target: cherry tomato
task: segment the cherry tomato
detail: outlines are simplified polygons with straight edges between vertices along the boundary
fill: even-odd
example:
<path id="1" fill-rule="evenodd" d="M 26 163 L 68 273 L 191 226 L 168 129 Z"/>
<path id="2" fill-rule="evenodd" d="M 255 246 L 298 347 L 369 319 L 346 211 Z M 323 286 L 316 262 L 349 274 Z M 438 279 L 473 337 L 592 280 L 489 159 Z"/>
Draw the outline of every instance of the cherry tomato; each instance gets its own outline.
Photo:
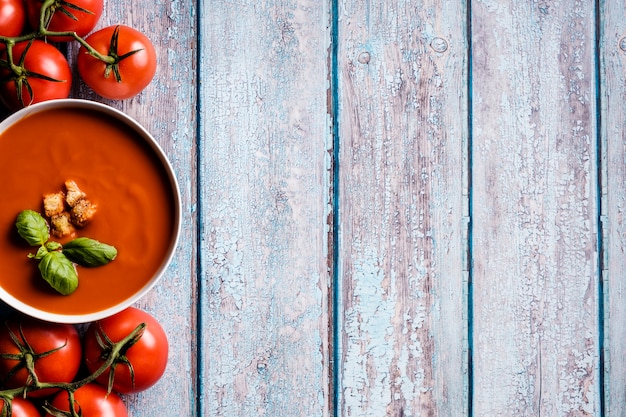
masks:
<path id="1" fill-rule="evenodd" d="M 46 27 L 49 31 L 62 32 L 75 32 L 78 36 L 83 37 L 93 30 L 102 15 L 104 0 L 56 0 L 48 10 L 48 14 L 43 18 L 48 21 Z M 26 0 L 26 9 L 29 22 L 32 28 L 39 28 L 41 8 L 44 0 Z M 74 38 L 70 36 L 50 36 L 49 39 L 55 42 L 60 42 L 73 40 Z"/>
<path id="2" fill-rule="evenodd" d="M 142 33 L 130 27 L 119 25 L 105 28 L 90 35 L 86 40 L 93 48 L 103 55 L 107 55 L 111 58 L 112 62 L 108 64 L 90 55 L 84 47 L 80 48 L 77 61 L 78 72 L 85 83 L 101 96 L 110 99 L 125 99 L 133 97 L 140 93 L 152 80 L 156 72 L 157 61 L 154 47 L 150 40 Z"/>
<path id="3" fill-rule="evenodd" d="M 12 417 L 40 417 L 40 413 L 34 404 L 29 401 L 25 399 L 20 397 L 15 397 L 11 402 Z M 3 400 L 0 400 L 0 409 L 3 410 L 3 407 L 6 407 Z M 1 414 L 0 410 L 0 416 L 5 414 Z"/>
<path id="4" fill-rule="evenodd" d="M 107 339 L 113 342 L 118 342 L 130 334 L 140 323 L 145 323 L 146 327 L 140 339 L 124 352 L 125 357 L 131 365 L 134 372 L 134 381 L 128 365 L 121 361 L 115 365 L 113 390 L 124 394 L 142 391 L 155 384 L 164 373 L 168 358 L 168 340 L 165 332 L 156 319 L 146 312 L 133 307 L 131 307 L 115 315 L 90 324 L 84 336 L 84 359 L 88 370 L 92 373 L 101 366 L 108 354 L 107 347 L 100 344 L 98 340 Z M 108 386 L 110 369 L 98 377 L 97 382 L 104 386 Z"/>
<path id="5" fill-rule="evenodd" d="M 26 21 L 26 14 L 23 2 L 22 0 L 0 0 L 0 36 L 11 37 L 19 36 L 23 32 Z"/>
<path id="6" fill-rule="evenodd" d="M 23 356 L 21 355 L 28 352 L 34 356 L 34 371 L 40 382 L 71 382 L 78 372 L 81 362 L 82 349 L 80 337 L 75 327 L 71 325 L 44 322 L 25 317 L 10 319 L 0 325 L 0 356 L 0 374 L 0 378 L 8 388 L 16 388 L 28 385 L 30 381 L 30 377 L 25 367 L 24 360 L 7 357 L 6 354 Z M 29 392 L 29 396 L 37 398 L 53 394 L 56 390 L 46 389 Z M 13 337 L 19 342 L 14 342 Z"/>
<path id="7" fill-rule="evenodd" d="M 107 390 L 99 385 L 93 383 L 89 383 L 77 389 L 74 394 L 74 411 L 79 412 L 82 417 L 128 417 L 127 409 L 121 398 L 114 393 L 107 394 Z M 52 406 L 62 411 L 69 412 L 70 408 L 69 397 L 67 391 L 62 391 L 55 396 L 51 403 Z M 45 417 L 53 417 L 53 415 L 48 413 Z"/>
<path id="8" fill-rule="evenodd" d="M 67 60 L 59 50 L 50 44 L 40 40 L 35 40 L 31 42 L 26 41 L 18 43 L 12 49 L 14 64 L 19 65 L 23 61 L 23 73 L 18 75 L 6 68 L 0 67 L 0 98 L 7 108 L 14 110 L 36 103 L 52 99 L 67 98 L 71 90 L 72 78 L 71 70 Z M 0 58 L 7 60 L 7 55 L 5 50 Z M 21 90 L 22 100 L 19 99 Z"/>

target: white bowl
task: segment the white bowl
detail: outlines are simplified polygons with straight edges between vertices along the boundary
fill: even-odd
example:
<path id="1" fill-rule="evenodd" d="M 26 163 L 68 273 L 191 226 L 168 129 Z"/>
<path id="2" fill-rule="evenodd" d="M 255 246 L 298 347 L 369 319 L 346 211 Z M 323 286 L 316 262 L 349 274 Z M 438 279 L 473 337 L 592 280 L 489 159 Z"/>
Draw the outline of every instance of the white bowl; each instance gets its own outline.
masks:
<path id="1" fill-rule="evenodd" d="M 111 107 L 97 102 L 77 99 L 65 99 L 48 101 L 32 105 L 11 115 L 0 123 L 0 136 L 6 133 L 8 129 L 25 118 L 40 112 L 58 109 L 70 109 L 79 113 L 83 111 L 97 112 L 102 114 L 104 118 L 110 117 L 130 128 L 137 139 L 148 145 L 146 153 L 152 152 L 151 157 L 161 166 L 157 169 L 165 174 L 165 187 L 168 197 L 171 193 L 171 210 L 173 217 L 169 235 L 165 247 L 161 246 L 159 254 L 160 263 L 154 272 L 148 274 L 141 286 L 110 305 L 102 306 L 93 311 L 73 311 L 69 306 L 74 295 L 67 296 L 57 295 L 59 301 L 51 301 L 56 305 L 52 308 L 42 307 L 43 303 L 33 305 L 26 297 L 16 295 L 12 292 L 7 290 L 0 280 L 0 299 L 13 308 L 28 315 L 47 321 L 63 323 L 82 323 L 94 321 L 114 314 L 124 309 L 137 301 L 152 289 L 162 277 L 170 264 L 178 243 L 181 225 L 181 201 L 179 187 L 172 167 L 165 154 L 153 136 L 135 120 L 122 112 Z M 119 253 L 118 258 L 111 263 L 111 266 L 125 255 Z M 81 288 L 81 272 L 79 269 L 79 291 Z M 30 260 L 35 271 L 38 272 L 34 261 Z M 93 301 L 100 301 L 99 297 L 92 297 Z M 0 266 L 4 261 L 0 254 Z M 79 302 L 91 302 L 91 300 L 82 300 Z M 68 305 L 68 311 L 65 311 L 64 305 Z M 107 265 L 97 268 L 109 268 Z M 87 133 L 85 140 L 90 140 Z M 47 135 L 48 131 L 41 134 Z M 0 227 L 5 227 L 4 222 Z M 145 246 L 154 246 L 149 244 Z"/>

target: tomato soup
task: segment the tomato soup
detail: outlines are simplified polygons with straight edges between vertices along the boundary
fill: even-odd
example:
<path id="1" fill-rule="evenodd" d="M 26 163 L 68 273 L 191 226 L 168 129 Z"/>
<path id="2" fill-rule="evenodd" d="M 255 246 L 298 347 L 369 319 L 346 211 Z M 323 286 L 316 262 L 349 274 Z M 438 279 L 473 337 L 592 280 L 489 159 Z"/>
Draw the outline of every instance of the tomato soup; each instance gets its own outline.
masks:
<path id="1" fill-rule="evenodd" d="M 0 134 L 0 167 L 2 171 L 0 207 L 0 286 L 16 299 L 39 310 L 59 315 L 86 315 L 113 307 L 142 290 L 163 266 L 176 231 L 177 195 L 163 163 L 156 151 L 140 134 L 115 117 L 94 109 L 80 107 L 48 108 L 25 116 Z M 18 213 L 28 208 L 43 214 L 43 198 L 45 194 L 61 191 L 66 180 L 74 180 L 97 207 L 94 217 L 86 226 L 77 230 L 77 235 L 91 238 L 117 247 L 117 258 L 105 266 L 90 268 L 77 266 L 79 285 L 75 292 L 66 296 L 57 293 L 41 277 L 35 260 L 28 258 L 28 254 L 36 252 L 37 248 L 30 247 L 17 233 L 15 222 Z M 51 237 L 54 241 L 65 241 Z"/>

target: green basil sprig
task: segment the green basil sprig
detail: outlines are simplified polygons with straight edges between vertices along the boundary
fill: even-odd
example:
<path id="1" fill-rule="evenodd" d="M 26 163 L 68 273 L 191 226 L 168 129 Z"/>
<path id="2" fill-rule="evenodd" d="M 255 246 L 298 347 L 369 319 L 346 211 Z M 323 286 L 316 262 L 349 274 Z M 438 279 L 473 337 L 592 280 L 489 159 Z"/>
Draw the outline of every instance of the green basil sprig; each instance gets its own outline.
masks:
<path id="1" fill-rule="evenodd" d="M 27 255 L 31 258 L 39 261 L 38 268 L 43 278 L 50 286 L 63 295 L 68 295 L 74 292 L 78 286 L 78 273 L 76 269 L 76 264 L 87 267 L 93 267 L 106 265 L 117 257 L 117 249 L 110 245 L 85 237 L 79 237 L 63 245 L 55 241 L 49 241 L 49 225 L 42 215 L 33 210 L 24 210 L 17 215 L 16 224 L 19 235 L 25 239 L 29 245 L 39 247 L 36 253 Z"/>

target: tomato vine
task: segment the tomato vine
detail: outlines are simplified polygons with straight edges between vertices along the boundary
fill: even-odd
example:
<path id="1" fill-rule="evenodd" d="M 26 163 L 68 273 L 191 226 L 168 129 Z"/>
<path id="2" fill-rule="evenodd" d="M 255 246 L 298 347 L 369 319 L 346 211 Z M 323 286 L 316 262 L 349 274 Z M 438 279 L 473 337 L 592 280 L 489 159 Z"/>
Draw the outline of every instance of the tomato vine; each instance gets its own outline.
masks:
<path id="1" fill-rule="evenodd" d="M 39 380 L 35 366 L 36 360 L 52 354 L 57 350 L 42 352 L 35 352 L 30 348 L 28 340 L 24 340 L 13 333 L 11 337 L 21 352 L 10 357 L 20 360 L 20 366 L 25 367 L 31 378 L 29 383 L 19 387 L 0 390 L 0 399 L 3 403 L 0 413 L 0 417 L 11 417 L 11 402 L 17 398 L 25 398 L 31 393 L 46 390 L 60 390 L 67 393 L 70 405 L 70 410 L 65 412 L 55 409 L 47 400 L 42 407 L 46 412 L 55 415 L 65 415 L 73 417 L 79 417 L 80 414 L 76 411 L 74 393 L 85 385 L 93 383 L 117 362 L 123 361 L 124 353 L 140 340 L 146 328 L 146 323 L 140 323 L 126 336 L 118 342 L 110 342 L 107 347 L 107 354 L 100 367 L 90 374 L 78 380 L 70 382 L 43 382 Z M 111 388 L 106 391 L 111 394 Z"/>
<path id="2" fill-rule="evenodd" d="M 74 31 L 52 31 L 47 29 L 46 22 L 50 22 L 50 11 L 58 0 L 44 0 L 41 7 L 39 27 L 28 33 L 13 37 L 0 36 L 0 42 L 3 42 L 7 48 L 7 54 L 11 56 L 10 50 L 16 43 L 49 37 L 70 37 L 79 43 L 89 51 L 96 58 L 106 63 L 111 64 L 115 61 L 115 58 L 101 54 L 90 45 L 84 38 L 80 36 Z M 9 64 L 15 65 L 10 59 Z"/>
<path id="3" fill-rule="evenodd" d="M 79 12 L 84 16 L 93 15 L 99 17 L 100 13 L 95 13 L 76 4 L 77 0 L 42 0 L 37 27 L 13 37 L 0 34 L 0 97 L 8 109 L 16 110 L 34 103 L 53 98 L 67 98 L 71 82 L 71 73 L 68 79 L 59 78 L 46 72 L 46 66 L 26 62 L 29 51 L 34 43 L 53 41 L 76 41 L 80 46 L 78 72 L 85 83 L 101 96 L 112 99 L 123 99 L 132 97 L 142 91 L 152 79 L 156 71 L 156 56 L 153 45 L 142 33 L 123 25 L 116 25 L 102 29 L 90 35 L 77 33 L 71 25 L 55 25 L 55 30 L 51 29 L 51 24 L 56 13 L 70 22 L 78 19 L 73 12 Z M 137 44 L 142 45 L 131 50 L 123 50 L 120 45 Z M 57 58 L 53 65 L 62 67 L 69 66 L 63 56 L 64 64 Z M 102 46 L 102 35 L 97 36 L 101 31 L 107 38 L 106 46 Z M 140 59 L 134 57 L 140 52 L 145 55 Z M 139 63 L 148 62 L 148 66 L 139 67 Z M 38 88 L 45 91 L 39 97 Z M 89 41 L 93 35 L 96 45 Z M 18 51 L 17 46 L 28 44 Z M 65 88 L 60 88 L 60 83 L 66 83 Z M 121 42 L 122 32 L 126 42 Z M 46 52 L 38 52 L 42 57 Z M 121 74 L 123 65 L 125 74 Z M 86 61 L 86 55 L 90 61 Z"/>

